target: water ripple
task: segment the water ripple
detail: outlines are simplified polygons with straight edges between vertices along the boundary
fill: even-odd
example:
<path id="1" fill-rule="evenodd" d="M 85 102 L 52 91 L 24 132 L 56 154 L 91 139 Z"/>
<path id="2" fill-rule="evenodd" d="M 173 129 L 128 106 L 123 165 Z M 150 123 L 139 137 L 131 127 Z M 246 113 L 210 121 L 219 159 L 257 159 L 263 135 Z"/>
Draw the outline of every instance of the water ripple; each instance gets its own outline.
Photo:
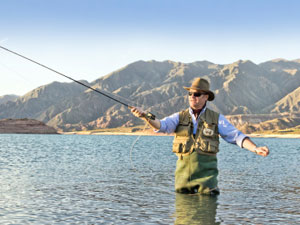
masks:
<path id="1" fill-rule="evenodd" d="M 132 136 L 96 136 L 32 135 L 0 135 L 0 169 L 1 173 L 0 194 L 0 224 L 174 224 L 297 224 L 299 220 L 300 189 L 299 148 L 300 141 L 295 139 L 258 139 L 254 141 L 268 144 L 272 151 L 269 157 L 263 158 L 234 146 L 221 142 L 221 151 L 219 155 L 219 166 L 220 170 L 219 181 L 221 192 L 220 196 L 213 198 L 207 196 L 174 194 L 174 174 L 176 158 L 171 151 L 172 137 L 142 137 L 132 150 L 131 146 L 136 137 Z"/>

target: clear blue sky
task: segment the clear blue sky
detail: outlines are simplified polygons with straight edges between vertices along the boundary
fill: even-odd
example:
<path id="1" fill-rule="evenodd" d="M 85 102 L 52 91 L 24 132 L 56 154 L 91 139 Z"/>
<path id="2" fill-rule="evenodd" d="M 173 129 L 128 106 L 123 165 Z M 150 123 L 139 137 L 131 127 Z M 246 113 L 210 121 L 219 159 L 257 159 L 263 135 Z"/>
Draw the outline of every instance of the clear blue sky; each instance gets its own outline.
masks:
<path id="1" fill-rule="evenodd" d="M 11 49 L 56 69 L 76 79 L 83 79 L 92 81 L 137 60 L 170 60 L 188 63 L 196 61 L 207 60 L 214 63 L 225 64 L 231 63 L 241 59 L 249 59 L 255 63 L 259 63 L 278 58 L 283 58 L 291 60 L 300 58 L 300 1 L 284 0 L 210 0 L 204 1 L 196 0 L 26 0 L 0 0 L 0 45 Z M 7 53 L 0 49 L 0 96 L 6 94 L 15 94 L 22 95 L 37 87 L 51 82 L 55 80 L 70 82 L 66 79 Z"/>

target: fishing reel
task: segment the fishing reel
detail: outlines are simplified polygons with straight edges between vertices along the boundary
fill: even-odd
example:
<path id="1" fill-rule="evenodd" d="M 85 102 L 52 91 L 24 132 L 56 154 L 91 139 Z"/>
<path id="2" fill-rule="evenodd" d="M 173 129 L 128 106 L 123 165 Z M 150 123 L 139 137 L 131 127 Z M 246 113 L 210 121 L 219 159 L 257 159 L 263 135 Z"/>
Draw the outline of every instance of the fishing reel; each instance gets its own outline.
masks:
<path id="1" fill-rule="evenodd" d="M 145 113 L 144 117 L 147 119 L 151 120 L 155 120 L 156 118 L 157 117 L 153 114 L 149 112 Z"/>

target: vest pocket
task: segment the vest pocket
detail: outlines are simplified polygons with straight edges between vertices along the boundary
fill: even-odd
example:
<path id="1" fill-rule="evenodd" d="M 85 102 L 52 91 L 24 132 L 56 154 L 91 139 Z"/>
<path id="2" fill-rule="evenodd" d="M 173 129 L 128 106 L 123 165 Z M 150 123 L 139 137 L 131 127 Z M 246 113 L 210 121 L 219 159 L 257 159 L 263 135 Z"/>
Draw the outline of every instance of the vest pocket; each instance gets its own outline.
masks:
<path id="1" fill-rule="evenodd" d="M 216 136 L 215 132 L 216 130 L 216 126 L 217 125 L 213 124 L 204 123 L 204 124 L 202 132 L 203 136 L 207 137 L 211 137 Z"/>
<path id="2" fill-rule="evenodd" d="M 175 153 L 185 153 L 189 152 L 190 149 L 187 147 L 188 141 L 187 139 L 186 141 L 186 137 L 183 141 L 183 139 L 174 139 L 173 144 L 173 150 L 171 150 Z"/>
<path id="3" fill-rule="evenodd" d="M 217 141 L 213 141 L 203 140 L 197 145 L 196 146 L 197 152 L 202 151 L 199 153 L 203 152 L 207 153 L 211 153 L 215 154 L 218 153 L 219 149 L 219 142 Z"/>
<path id="4" fill-rule="evenodd" d="M 219 150 L 219 142 L 215 141 L 210 141 L 208 145 L 208 152 L 213 153 L 217 153 Z"/>
<path id="5" fill-rule="evenodd" d="M 180 136 L 187 137 L 190 135 L 190 129 L 191 129 L 189 125 L 190 124 L 180 124 L 176 129 L 176 136 Z"/>

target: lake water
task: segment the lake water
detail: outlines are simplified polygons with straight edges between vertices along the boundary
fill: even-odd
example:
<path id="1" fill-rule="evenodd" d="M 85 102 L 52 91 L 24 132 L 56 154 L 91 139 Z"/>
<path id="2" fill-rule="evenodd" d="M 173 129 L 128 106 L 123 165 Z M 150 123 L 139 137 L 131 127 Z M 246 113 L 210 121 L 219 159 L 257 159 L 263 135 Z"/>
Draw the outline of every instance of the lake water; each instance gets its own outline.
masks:
<path id="1" fill-rule="evenodd" d="M 176 194 L 174 190 L 174 171 L 177 158 L 172 154 L 171 147 L 173 137 L 147 136 L 142 136 L 132 148 L 137 136 L 91 136 L 69 135 L 27 135 L 1 134 L 0 139 L 0 171 L 1 175 L 0 192 L 0 224 L 205 224 L 300 224 L 300 139 L 279 139 L 265 138 L 253 139 L 256 143 L 268 145 L 272 152 L 266 159 L 222 141 L 221 151 L 218 155 L 220 173 L 219 180 L 220 195 L 216 197 Z"/>

